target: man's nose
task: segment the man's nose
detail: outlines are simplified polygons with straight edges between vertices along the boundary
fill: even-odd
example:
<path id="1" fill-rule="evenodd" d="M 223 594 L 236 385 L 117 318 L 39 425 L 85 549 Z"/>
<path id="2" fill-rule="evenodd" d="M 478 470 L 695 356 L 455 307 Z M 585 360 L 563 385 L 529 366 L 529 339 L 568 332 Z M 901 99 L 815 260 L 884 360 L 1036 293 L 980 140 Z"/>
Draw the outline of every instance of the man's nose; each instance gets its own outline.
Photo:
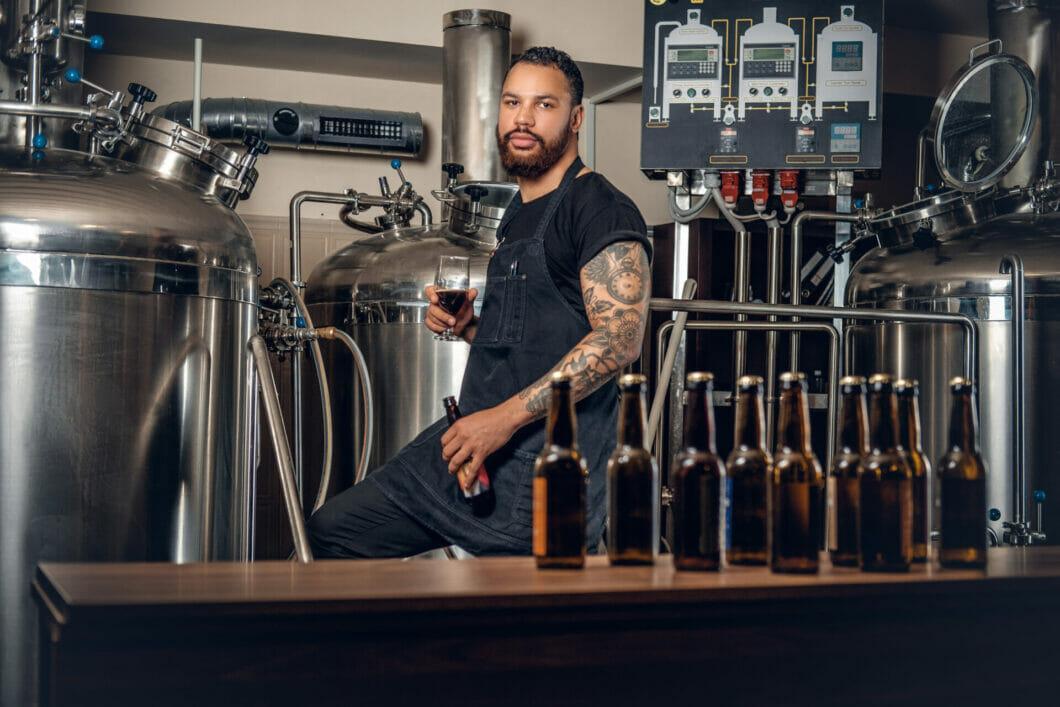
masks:
<path id="1" fill-rule="evenodd" d="M 515 117 L 515 124 L 520 127 L 532 126 L 534 123 L 532 107 L 525 104 L 520 106 Z"/>

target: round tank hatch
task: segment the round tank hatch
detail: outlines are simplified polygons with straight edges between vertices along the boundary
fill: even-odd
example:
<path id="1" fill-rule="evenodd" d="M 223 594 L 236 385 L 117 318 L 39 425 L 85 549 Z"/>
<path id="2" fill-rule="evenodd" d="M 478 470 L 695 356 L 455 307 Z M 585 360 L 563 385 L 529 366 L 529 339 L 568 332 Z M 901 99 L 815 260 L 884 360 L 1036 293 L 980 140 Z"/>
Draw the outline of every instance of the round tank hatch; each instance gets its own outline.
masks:
<path id="1" fill-rule="evenodd" d="M 1010 171 L 1026 150 L 1035 119 L 1038 99 L 1033 72 L 1022 59 L 1002 52 L 1001 41 L 993 40 L 970 50 L 968 65 L 959 70 L 937 99 L 931 117 L 935 162 L 939 174 L 949 187 L 964 192 L 980 191 L 992 187 Z"/>

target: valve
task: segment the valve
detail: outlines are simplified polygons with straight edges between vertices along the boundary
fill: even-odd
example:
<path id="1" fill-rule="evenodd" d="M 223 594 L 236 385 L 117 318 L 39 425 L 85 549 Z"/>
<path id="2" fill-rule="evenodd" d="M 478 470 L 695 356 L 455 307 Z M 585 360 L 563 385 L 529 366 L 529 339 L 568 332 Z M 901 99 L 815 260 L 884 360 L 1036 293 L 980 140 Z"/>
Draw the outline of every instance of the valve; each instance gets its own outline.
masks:
<path id="1" fill-rule="evenodd" d="M 142 106 L 146 103 L 155 102 L 157 99 L 157 94 L 149 88 L 137 83 L 129 83 L 128 90 L 132 98 L 134 104 Z"/>
<path id="2" fill-rule="evenodd" d="M 36 133 L 32 139 L 32 147 L 38 150 L 41 150 L 47 147 L 48 141 L 46 135 L 42 133 Z"/>
<path id="3" fill-rule="evenodd" d="M 89 45 L 92 50 L 101 50 L 104 46 L 104 39 L 102 35 L 95 34 L 88 37 L 61 31 L 58 27 L 51 28 L 51 36 L 56 39 L 62 37 L 71 40 L 83 42 Z"/>
<path id="4" fill-rule="evenodd" d="M 248 149 L 248 154 L 256 157 L 267 154 L 271 151 L 271 146 L 259 136 L 251 134 L 244 136 L 243 143 Z"/>
<path id="5" fill-rule="evenodd" d="M 740 191 L 740 171 L 723 171 L 721 174 L 721 185 L 720 190 L 724 202 L 731 207 L 735 205 L 739 197 Z"/>
<path id="6" fill-rule="evenodd" d="M 991 508 L 988 515 L 989 519 L 994 522 L 999 521 L 1002 515 L 1000 510 L 996 508 Z"/>
<path id="7" fill-rule="evenodd" d="M 793 213 L 796 209 L 798 201 L 798 170 L 781 170 L 779 173 L 779 178 L 781 190 L 781 200 L 785 213 Z"/>
<path id="8" fill-rule="evenodd" d="M 443 163 L 441 167 L 442 171 L 446 173 L 450 182 L 456 181 L 457 177 L 464 172 L 464 168 L 462 164 L 448 162 L 450 163 Z"/>
<path id="9" fill-rule="evenodd" d="M 402 164 L 401 159 L 393 158 L 390 163 L 391 167 L 397 171 L 401 184 L 399 191 L 411 188 L 411 184 L 405 177 L 401 168 Z"/>
<path id="10" fill-rule="evenodd" d="M 754 210 L 759 213 L 764 213 L 766 208 L 770 193 L 770 188 L 771 178 L 770 172 L 756 170 L 752 172 L 752 198 Z"/>

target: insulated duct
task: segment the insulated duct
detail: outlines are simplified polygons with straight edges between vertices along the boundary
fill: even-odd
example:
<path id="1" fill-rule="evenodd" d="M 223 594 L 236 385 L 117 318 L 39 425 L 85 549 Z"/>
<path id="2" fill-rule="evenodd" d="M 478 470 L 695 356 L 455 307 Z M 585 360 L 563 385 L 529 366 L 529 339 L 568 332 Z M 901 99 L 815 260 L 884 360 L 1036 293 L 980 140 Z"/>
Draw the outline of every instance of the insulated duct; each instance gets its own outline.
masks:
<path id="1" fill-rule="evenodd" d="M 1002 187 L 1025 186 L 1035 181 L 1042 173 L 1042 164 L 1047 160 L 1060 161 L 1060 127 L 1057 123 L 1060 118 L 1060 107 L 1057 90 L 1054 84 L 1060 52 L 1060 0 L 991 0 L 988 10 L 990 39 L 1001 39 L 1003 52 L 1023 58 L 1034 72 L 1039 96 L 1039 115 L 1024 155 L 1000 183 Z M 993 86 L 995 102 L 1000 115 L 1004 115 L 1005 106 L 1015 105 L 1020 98 L 1014 94 L 1023 90 L 1015 81 L 1010 85 Z M 998 129 L 1016 131 L 1020 129 L 1020 119 L 1007 122 L 1002 121 Z M 1015 143 L 1015 135 L 1001 135 L 1001 141 L 1005 144 Z"/>
<path id="2" fill-rule="evenodd" d="M 510 14 L 491 10 L 471 9 L 448 12 L 443 17 L 443 64 L 442 163 L 459 163 L 465 168 L 460 181 L 481 181 L 502 182 L 508 180 L 496 147 L 495 133 L 498 117 L 501 88 L 511 60 Z"/>
<path id="3" fill-rule="evenodd" d="M 423 145 L 423 126 L 421 114 L 241 98 L 211 98 L 202 100 L 202 127 L 209 137 L 226 142 L 241 143 L 245 135 L 251 134 L 262 138 L 274 147 L 358 154 L 418 155 Z M 191 128 L 192 104 L 191 100 L 172 103 L 156 108 L 153 113 Z"/>

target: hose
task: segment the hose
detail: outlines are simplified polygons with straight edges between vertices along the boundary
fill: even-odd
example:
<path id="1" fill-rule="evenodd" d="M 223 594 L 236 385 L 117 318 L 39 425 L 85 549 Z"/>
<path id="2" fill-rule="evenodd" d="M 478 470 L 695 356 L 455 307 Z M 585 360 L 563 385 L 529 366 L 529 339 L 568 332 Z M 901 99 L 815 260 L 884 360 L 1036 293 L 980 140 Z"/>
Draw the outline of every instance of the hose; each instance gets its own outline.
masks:
<path id="1" fill-rule="evenodd" d="M 316 512 L 323 504 L 326 499 L 331 477 L 333 450 L 331 400 L 324 364 L 319 342 L 314 339 L 309 344 L 316 372 L 320 394 L 323 422 L 324 447 L 320 485 L 311 512 Z M 270 286 L 280 285 L 290 293 L 300 315 L 304 319 L 306 327 L 310 330 L 314 329 L 312 319 L 308 310 L 296 287 L 286 278 L 278 277 L 273 280 Z M 294 415 L 301 415 L 301 410 L 295 410 Z"/>
<path id="2" fill-rule="evenodd" d="M 364 411 L 365 417 L 360 458 L 355 473 L 354 484 L 361 482 L 366 476 L 370 459 L 370 452 L 374 439 L 374 399 L 368 370 L 363 353 L 351 336 L 341 329 L 331 326 L 317 330 L 317 335 L 321 338 L 331 340 L 340 340 L 346 345 L 354 359 L 362 394 L 364 399 Z"/>
<path id="3" fill-rule="evenodd" d="M 714 190 L 709 190 L 695 201 L 690 201 L 690 207 L 687 209 L 683 209 L 677 205 L 677 198 L 676 189 L 669 190 L 668 202 L 670 213 L 675 222 L 683 224 L 691 223 L 698 215 L 709 203 L 712 197 Z"/>

